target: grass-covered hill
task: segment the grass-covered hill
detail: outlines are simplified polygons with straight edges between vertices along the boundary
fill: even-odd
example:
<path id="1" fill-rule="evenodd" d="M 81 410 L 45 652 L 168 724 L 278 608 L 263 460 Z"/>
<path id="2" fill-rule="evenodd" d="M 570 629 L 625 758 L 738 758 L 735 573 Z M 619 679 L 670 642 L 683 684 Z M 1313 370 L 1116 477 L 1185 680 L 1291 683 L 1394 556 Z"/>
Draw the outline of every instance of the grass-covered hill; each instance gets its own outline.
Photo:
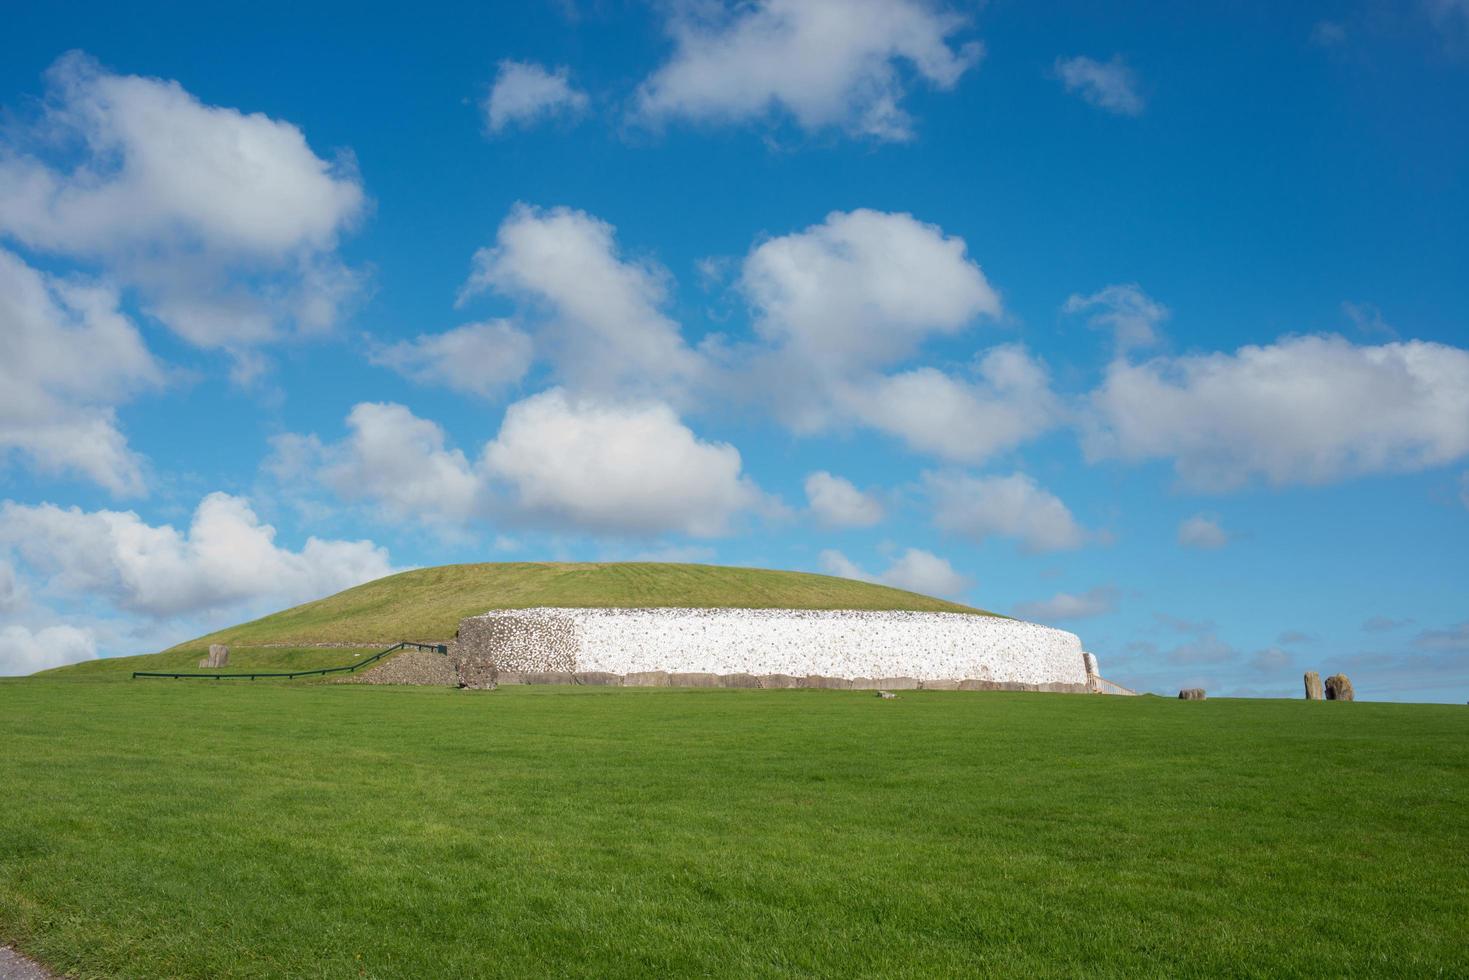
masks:
<path id="1" fill-rule="evenodd" d="M 348 663 L 352 657 L 403 640 L 442 642 L 452 638 L 462 618 L 496 609 L 544 606 L 579 607 L 718 607 L 940 611 L 990 615 L 981 610 L 872 583 L 799 572 L 670 563 L 494 563 L 439 566 L 401 573 L 186 642 L 161 653 L 83 662 L 46 673 L 60 675 L 112 675 L 138 670 L 192 670 L 211 642 L 231 645 L 231 670 L 302 670 Z"/>
<path id="2" fill-rule="evenodd" d="M 808 573 L 686 564 L 646 563 L 495 563 L 440 566 L 401 573 L 179 645 L 189 649 L 221 642 L 234 645 L 351 643 L 372 644 L 407 639 L 428 642 L 452 639 L 461 619 L 495 609 L 547 606 L 578 607 L 717 607 L 942 611 L 976 613 L 980 610 L 880 585 Z"/>

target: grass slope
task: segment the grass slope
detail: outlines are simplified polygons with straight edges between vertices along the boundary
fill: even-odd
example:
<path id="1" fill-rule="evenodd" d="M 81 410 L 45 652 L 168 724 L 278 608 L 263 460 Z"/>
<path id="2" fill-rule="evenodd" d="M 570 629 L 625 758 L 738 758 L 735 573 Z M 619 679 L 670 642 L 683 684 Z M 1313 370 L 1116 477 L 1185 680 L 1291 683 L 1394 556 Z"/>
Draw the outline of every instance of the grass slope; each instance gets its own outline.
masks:
<path id="1" fill-rule="evenodd" d="M 282 672 L 308 670 L 347 665 L 368 654 L 379 652 L 383 647 L 338 648 L 242 647 L 231 647 L 229 666 L 221 669 L 209 669 L 209 673 L 249 673 L 253 671 Z M 206 646 L 188 645 L 155 654 L 95 659 L 39 672 L 35 677 L 59 677 L 83 679 L 130 679 L 133 671 L 202 673 L 199 662 L 208 650 Z"/>
<path id="2" fill-rule="evenodd" d="M 686 564 L 642 563 L 496 563 L 442 566 L 401 573 L 189 642 L 185 647 L 205 647 L 212 642 L 248 645 L 283 643 L 389 643 L 404 639 L 428 642 L 451 639 L 462 618 L 495 609 L 543 606 L 584 607 L 638 607 L 642 606 L 906 610 L 980 613 L 969 607 L 880 585 L 808 573 Z"/>
<path id="3" fill-rule="evenodd" d="M 0 683 L 0 728 L 6 791 L 0 795 L 0 937 L 58 969 L 89 976 L 355 976 L 942 975 L 1231 976 L 1462 975 L 1469 897 L 1469 711 L 1465 707 L 914 692 L 889 702 L 856 692 L 637 690 L 529 687 L 477 692 L 316 684 L 83 683 L 35 678 Z"/>

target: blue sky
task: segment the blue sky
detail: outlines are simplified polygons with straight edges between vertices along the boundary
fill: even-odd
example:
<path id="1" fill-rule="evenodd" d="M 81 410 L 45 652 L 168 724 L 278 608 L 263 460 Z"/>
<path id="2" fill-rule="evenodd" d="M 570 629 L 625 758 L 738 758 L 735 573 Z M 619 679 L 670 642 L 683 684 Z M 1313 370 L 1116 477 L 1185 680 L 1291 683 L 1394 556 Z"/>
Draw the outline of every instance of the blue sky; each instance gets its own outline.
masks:
<path id="1" fill-rule="evenodd" d="M 1459 701 L 1469 698 L 1469 235 L 1469 4 L 1456 0 L 1399 4 L 983 5 L 894 0 L 565 3 L 418 7 L 410 12 L 260 3 L 233 11 L 56 3 L 12 11 L 0 59 L 0 673 L 23 673 L 74 658 L 138 653 L 401 568 L 460 561 L 659 558 L 759 565 L 869 577 L 1075 630 L 1117 682 L 1166 693 L 1196 683 L 1220 694 L 1297 696 L 1302 669 L 1347 672 L 1366 698 Z"/>

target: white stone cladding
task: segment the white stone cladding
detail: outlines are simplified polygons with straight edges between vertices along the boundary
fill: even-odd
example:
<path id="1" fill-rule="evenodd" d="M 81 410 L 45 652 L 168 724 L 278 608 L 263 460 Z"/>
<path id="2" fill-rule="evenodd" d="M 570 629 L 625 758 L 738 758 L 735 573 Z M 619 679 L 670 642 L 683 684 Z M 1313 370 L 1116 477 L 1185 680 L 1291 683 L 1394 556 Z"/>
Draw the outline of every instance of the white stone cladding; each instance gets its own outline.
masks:
<path id="1" fill-rule="evenodd" d="M 933 612 L 700 608 L 541 608 L 496 611 L 462 621 L 458 645 L 465 654 L 491 657 L 502 670 L 640 674 L 646 672 L 814 676 L 846 678 L 912 678 L 918 681 L 971 680 L 1002 684 L 1087 686 L 1089 671 L 1080 639 L 1072 633 L 1017 620 L 981 615 Z"/>

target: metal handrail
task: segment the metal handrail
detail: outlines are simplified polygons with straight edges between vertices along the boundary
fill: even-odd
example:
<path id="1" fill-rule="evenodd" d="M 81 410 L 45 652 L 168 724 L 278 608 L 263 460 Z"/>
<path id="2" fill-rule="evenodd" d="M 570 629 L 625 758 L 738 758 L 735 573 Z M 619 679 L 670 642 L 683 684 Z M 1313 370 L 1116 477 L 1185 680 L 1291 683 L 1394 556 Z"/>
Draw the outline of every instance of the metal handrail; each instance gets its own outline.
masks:
<path id="1" fill-rule="evenodd" d="M 350 673 L 369 665 L 396 651 L 407 648 L 433 651 L 446 656 L 449 648 L 444 644 L 427 644 L 409 641 L 402 641 L 355 664 L 336 667 L 290 672 L 216 673 L 181 673 L 132 671 L 132 679 L 145 678 L 200 678 L 220 680 L 227 679 L 285 678 L 290 679 L 306 676 L 317 676 L 341 672 Z"/>

